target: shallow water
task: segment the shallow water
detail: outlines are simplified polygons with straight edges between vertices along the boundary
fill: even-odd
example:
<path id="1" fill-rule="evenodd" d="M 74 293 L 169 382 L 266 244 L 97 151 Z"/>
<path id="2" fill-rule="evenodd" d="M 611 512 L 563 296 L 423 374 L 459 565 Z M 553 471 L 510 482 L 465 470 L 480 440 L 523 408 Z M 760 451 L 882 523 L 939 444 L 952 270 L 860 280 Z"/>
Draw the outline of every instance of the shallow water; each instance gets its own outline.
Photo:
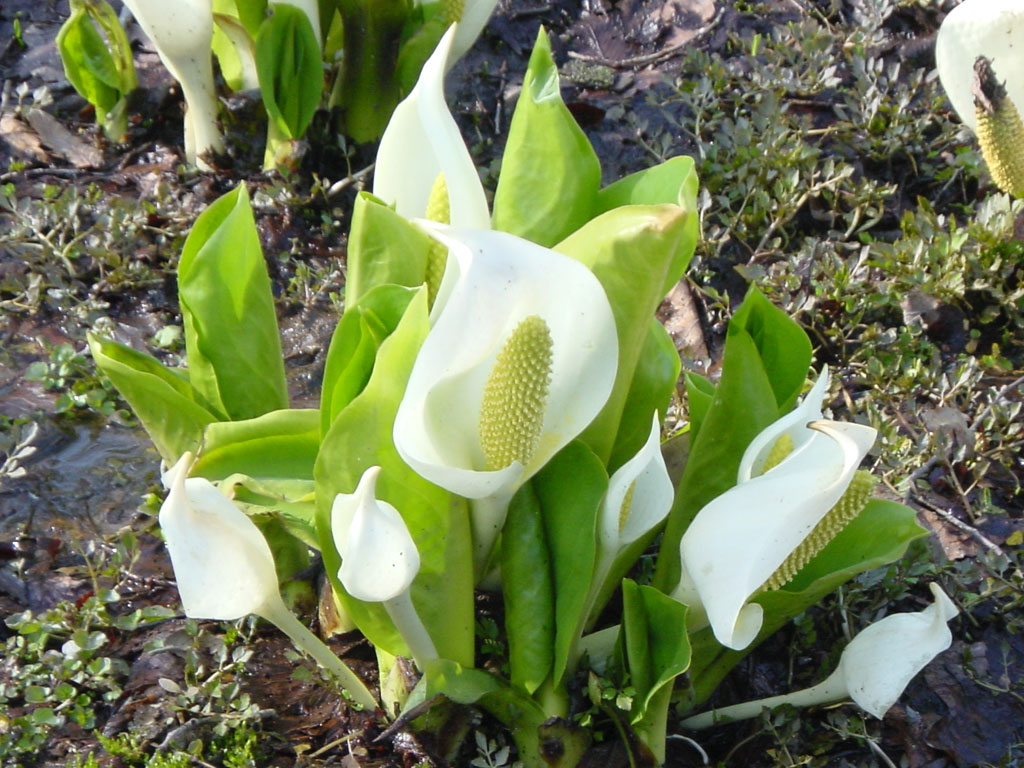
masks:
<path id="1" fill-rule="evenodd" d="M 0 540 L 20 535 L 44 535 L 67 540 L 110 533 L 119 529 L 133 518 L 145 492 L 159 482 L 159 456 L 142 430 L 99 424 L 72 424 L 43 421 L 33 443 L 38 450 L 21 464 L 26 470 L 22 477 L 0 481 Z"/>

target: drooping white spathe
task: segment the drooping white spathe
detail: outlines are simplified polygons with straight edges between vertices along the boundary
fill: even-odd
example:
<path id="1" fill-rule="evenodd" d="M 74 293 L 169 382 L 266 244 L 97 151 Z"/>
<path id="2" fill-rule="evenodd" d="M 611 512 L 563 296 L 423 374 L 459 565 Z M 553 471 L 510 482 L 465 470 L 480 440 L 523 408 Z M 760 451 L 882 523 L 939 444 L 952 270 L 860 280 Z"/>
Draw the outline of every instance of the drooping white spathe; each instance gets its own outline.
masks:
<path id="1" fill-rule="evenodd" d="M 160 58 L 170 73 L 180 84 L 186 105 L 184 124 L 184 138 L 187 161 L 209 171 L 209 166 L 199 157 L 206 151 L 223 151 L 223 143 L 217 125 L 217 101 L 213 78 L 211 51 L 213 20 L 211 0 L 124 0 L 127 6 L 156 49 Z"/>
<path id="2" fill-rule="evenodd" d="M 297 646 L 309 654 L 323 667 L 334 673 L 356 703 L 370 710 L 377 708 L 377 701 L 360 679 L 289 611 L 281 598 L 273 557 L 266 540 L 251 519 L 205 478 L 187 478 L 194 456 L 187 451 L 163 477 L 169 493 L 159 511 L 159 520 L 170 556 L 185 614 L 191 618 L 233 620 L 255 614 L 267 619 L 288 635 Z"/>
<path id="3" fill-rule="evenodd" d="M 665 464 L 660 445 L 660 422 L 656 411 L 652 419 L 652 427 L 645 445 L 612 475 L 599 515 L 598 532 L 598 558 L 595 570 L 595 583 L 602 581 L 615 558 L 631 544 L 650 531 L 666 517 L 671 508 L 674 496 L 674 489 Z M 629 508 L 622 510 L 628 496 Z"/>
<path id="4" fill-rule="evenodd" d="M 337 576 L 347 592 L 358 600 L 382 603 L 421 670 L 427 662 L 438 658 L 436 648 L 411 599 L 410 587 L 421 566 L 418 550 L 401 515 L 393 505 L 377 500 L 374 489 L 382 468 L 374 466 L 364 472 L 354 494 L 338 494 L 333 502 L 331 515 L 332 535 L 343 562 Z"/>
<path id="5" fill-rule="evenodd" d="M 869 714 L 881 719 L 902 693 L 911 680 L 935 657 L 950 647 L 953 638 L 947 623 L 959 613 L 955 605 L 936 583 L 930 586 L 935 602 L 920 612 L 892 614 L 869 626 L 854 637 L 843 652 L 836 670 L 822 683 L 798 692 L 740 704 L 701 714 L 683 721 L 683 727 L 691 729 L 705 728 L 717 722 L 725 722 L 749 718 L 781 705 L 806 706 L 836 702 L 849 698 Z"/>
<path id="6" fill-rule="evenodd" d="M 660 421 L 655 410 L 652 419 L 652 427 L 647 440 L 638 452 L 612 475 L 598 515 L 596 557 L 584 618 L 588 626 L 595 620 L 631 563 L 617 562 L 633 544 L 663 521 L 670 511 L 674 496 L 674 489 L 661 452 Z"/>
<path id="7" fill-rule="evenodd" d="M 470 49 L 483 30 L 491 16 L 497 4 L 497 0 L 465 0 L 463 11 L 457 25 L 457 29 L 448 58 L 448 69 Z"/>
<path id="8" fill-rule="evenodd" d="M 159 512 L 159 520 L 169 552 L 185 614 L 191 618 L 235 620 L 253 613 L 262 615 L 268 606 L 281 600 L 273 556 L 264 537 L 249 517 L 205 478 L 187 478 L 193 456 L 187 452 L 164 477 L 170 491 Z"/>
<path id="9" fill-rule="evenodd" d="M 420 557 L 416 546 L 402 517 L 392 504 L 375 499 L 375 488 L 381 467 L 371 467 L 365 471 L 354 494 L 337 494 L 332 506 L 332 534 L 343 561 L 338 576 L 347 592 L 357 599 L 372 602 L 388 601 L 408 590 L 420 567 Z"/>
<path id="10" fill-rule="evenodd" d="M 974 62 L 979 55 L 990 59 L 997 80 L 1004 82 L 1009 96 L 1018 110 L 1024 112 L 1024 4 L 1019 0 L 965 0 L 946 16 L 937 34 L 935 55 L 938 74 L 949 99 L 963 123 L 976 131 L 976 120 L 972 84 L 974 77 Z"/>
<path id="11" fill-rule="evenodd" d="M 445 65 L 457 30 L 454 24 L 442 38 L 434 52 L 425 63 L 413 91 L 395 109 L 381 139 L 374 169 L 373 194 L 396 207 L 396 211 L 407 218 L 423 217 L 426 213 L 431 190 L 439 175 L 444 177 L 450 203 L 450 223 L 456 226 L 485 229 L 490 227 L 490 215 L 484 191 L 471 157 L 445 101 L 444 92 Z"/>
<path id="12" fill-rule="evenodd" d="M 822 421 L 822 401 L 828 385 L 827 369 L 798 407 L 762 431 L 747 447 L 738 470 L 738 484 L 703 507 L 681 539 L 680 552 L 685 573 L 676 598 L 693 606 L 692 592 L 696 592 L 717 640 L 728 648 L 742 650 L 754 640 L 762 625 L 763 609 L 749 600 L 844 494 L 859 464 L 875 440 L 876 430 L 861 424 Z M 785 433 L 792 441 L 793 450 L 777 465 L 761 474 L 772 447 Z"/>
<path id="13" fill-rule="evenodd" d="M 402 458 L 423 477 L 463 497 L 477 499 L 512 494 L 594 419 L 612 391 L 618 360 L 618 345 L 613 312 L 601 284 L 583 263 L 505 232 L 456 228 L 420 221 L 418 225 L 450 249 L 448 272 L 452 273 L 452 291 L 417 355 L 394 425 L 394 442 Z M 529 316 L 539 316 L 548 326 L 552 341 L 551 375 L 539 443 L 527 466 L 515 461 L 501 469 L 487 469 L 479 428 L 484 385 L 505 342 L 521 322 Z"/>

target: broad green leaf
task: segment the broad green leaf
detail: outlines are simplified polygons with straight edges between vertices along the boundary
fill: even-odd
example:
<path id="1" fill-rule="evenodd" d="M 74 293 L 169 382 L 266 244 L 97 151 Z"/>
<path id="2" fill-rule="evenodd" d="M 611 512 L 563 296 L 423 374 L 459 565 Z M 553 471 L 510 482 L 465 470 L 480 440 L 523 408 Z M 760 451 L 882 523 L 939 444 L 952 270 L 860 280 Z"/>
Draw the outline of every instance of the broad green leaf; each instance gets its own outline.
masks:
<path id="1" fill-rule="evenodd" d="M 92 0 L 87 7 L 106 39 L 107 49 L 118 78 L 115 86 L 124 97 L 137 87 L 136 73 L 131 45 L 121 24 L 117 13 L 106 0 Z"/>
<path id="2" fill-rule="evenodd" d="M 686 631 L 686 606 L 652 587 L 638 585 L 629 578 L 622 581 L 623 597 L 623 619 L 625 655 L 632 685 L 636 692 L 630 714 L 631 722 L 636 723 L 646 714 L 648 704 L 663 686 L 670 685 L 676 676 L 686 671 L 690 663 L 690 646 Z"/>
<path id="3" fill-rule="evenodd" d="M 811 348 L 806 336 L 796 323 L 765 300 L 753 285 L 729 324 L 722 366 L 722 376 L 696 436 L 692 440 L 690 453 L 664 533 L 653 584 L 667 593 L 677 586 L 680 574 L 679 542 L 689 524 L 704 505 L 736 484 L 739 464 L 746 447 L 755 436 L 789 408 L 789 384 L 799 374 L 802 384 L 810 364 Z M 785 410 L 775 392 L 786 398 Z M 790 366 L 783 371 L 780 358 Z"/>
<path id="4" fill-rule="evenodd" d="M 365 469 L 377 465 L 383 467 L 377 486 L 378 498 L 394 505 L 404 518 L 421 556 L 421 569 L 412 587 L 412 599 L 441 656 L 471 665 L 473 657 L 473 587 L 471 543 L 466 502 L 420 477 L 404 463 L 394 448 L 392 434 L 394 418 L 418 350 L 429 328 L 426 291 L 419 291 L 409 305 L 396 330 L 381 344 L 371 378 L 361 393 L 339 413 L 323 440 L 314 471 L 317 487 L 317 525 L 325 567 L 336 593 L 353 619 L 372 642 L 395 655 L 409 655 L 382 606 L 358 601 L 345 594 L 336 576 L 341 563 L 330 530 L 330 511 L 336 493 L 353 493 Z"/>
<path id="5" fill-rule="evenodd" d="M 560 685 L 569 665 L 574 662 L 575 648 L 586 619 L 584 613 L 591 584 L 596 554 L 596 533 L 597 517 L 608 483 L 608 477 L 600 460 L 584 443 L 576 440 L 564 447 L 533 480 L 532 484 L 541 506 L 548 550 L 550 554 L 555 593 L 554 611 L 555 631 L 552 681 L 556 687 Z"/>
<path id="6" fill-rule="evenodd" d="M 532 695 L 551 672 L 555 634 L 555 603 L 551 567 L 541 505 L 530 483 L 520 488 L 511 501 L 501 536 L 500 562 L 511 680 L 513 686 L 520 687 Z"/>
<path id="7" fill-rule="evenodd" d="M 185 451 L 195 451 L 202 439 L 204 428 L 219 418 L 208 410 L 183 373 L 171 370 L 151 356 L 119 343 L 90 333 L 87 340 L 96 365 L 111 381 L 128 403 L 147 432 L 164 461 L 172 466 Z"/>
<path id="8" fill-rule="evenodd" d="M 926 535 L 926 531 L 917 524 L 915 512 L 902 504 L 873 498 L 861 513 L 798 573 L 794 580 L 780 590 L 762 593 L 753 600 L 764 608 L 764 622 L 760 632 L 752 644 L 742 651 L 729 650 L 718 644 L 709 627 L 693 635 L 692 697 L 689 702 L 693 708 L 707 700 L 727 673 L 759 644 L 790 620 L 821 600 L 858 573 L 896 561 L 903 556 L 911 542 Z"/>
<path id="9" fill-rule="evenodd" d="M 84 5 L 77 8 L 60 29 L 56 41 L 68 80 L 78 93 L 95 107 L 98 121 L 102 122 L 106 115 L 115 105 L 122 95 L 119 89 L 120 79 L 112 55 Z"/>
<path id="10" fill-rule="evenodd" d="M 278 519 L 289 535 L 299 540 L 309 547 L 319 550 L 319 540 L 317 536 L 315 521 L 315 485 L 313 481 L 289 478 L 256 478 L 243 474 L 233 474 L 220 481 L 219 489 L 244 507 L 250 515 L 272 515 Z"/>
<path id="11" fill-rule="evenodd" d="M 706 377 L 693 372 L 688 372 L 683 376 L 686 389 L 691 439 L 698 434 L 704 419 L 713 401 L 715 393 L 715 385 Z"/>
<path id="12" fill-rule="evenodd" d="M 368 381 L 380 343 L 395 329 L 416 290 L 394 285 L 381 285 L 370 291 L 354 306 L 349 306 L 335 329 L 327 355 L 321 392 L 321 433 L 326 434 L 335 417 L 362 389 Z"/>
<path id="13" fill-rule="evenodd" d="M 271 286 L 245 187 L 241 183 L 236 189 L 215 201 L 196 221 L 186 241 L 178 268 L 179 295 L 184 325 L 189 376 L 193 386 L 216 411 L 221 420 L 252 418 L 271 411 L 287 408 L 288 402 L 283 361 Z"/>
<path id="14" fill-rule="evenodd" d="M 592 146 L 561 99 L 558 72 L 551 55 L 550 41 L 543 27 L 539 32 L 524 78 L 523 87 L 510 124 L 493 206 L 493 225 L 496 229 L 512 233 L 550 248 L 580 227 L 593 216 L 601 177 L 600 165 Z"/>
<path id="15" fill-rule="evenodd" d="M 428 5 L 419 5 L 416 10 L 428 10 L 432 13 L 426 18 L 418 18 L 415 29 L 401 46 L 396 65 L 396 78 L 402 93 L 407 94 L 411 92 L 416 83 L 423 65 L 436 48 L 448 26 L 444 9 L 445 3 L 435 3 Z"/>
<path id="16" fill-rule="evenodd" d="M 656 410 L 660 418 L 664 419 L 678 380 L 681 368 L 681 361 L 673 339 L 657 319 L 652 317 L 636 366 L 623 409 L 608 468 L 611 474 L 640 450 L 649 435 L 652 415 Z"/>
<path id="17" fill-rule="evenodd" d="M 356 198 L 348 244 L 346 288 L 345 298 L 346 306 L 352 306 L 371 290 L 379 285 L 392 284 L 416 288 L 425 282 L 427 259 L 433 240 L 370 193 L 362 192 Z"/>
<path id="18" fill-rule="evenodd" d="M 286 409 L 268 413 L 252 419 L 212 423 L 206 428 L 202 448 L 190 474 L 206 477 L 211 480 L 218 480 L 239 472 L 257 478 L 287 478 L 313 480 L 313 469 L 320 443 L 319 411 L 315 409 Z"/>
<path id="19" fill-rule="evenodd" d="M 756 287 L 752 286 L 741 305 L 737 310 L 732 322 L 743 326 L 758 348 L 768 379 L 772 386 L 780 412 L 788 412 L 794 406 L 806 380 L 812 349 L 808 335 L 783 310 L 773 305 Z"/>
<path id="20" fill-rule="evenodd" d="M 584 439 L 602 459 L 607 460 L 610 456 L 636 366 L 649 331 L 652 318 L 663 297 L 665 284 L 677 281 L 691 256 L 694 243 L 688 236 L 690 213 L 675 205 L 621 207 L 595 218 L 556 246 L 555 250 L 573 257 L 590 268 L 603 286 L 614 312 L 619 344 L 619 365 L 613 390 L 604 408 L 584 433 Z"/>
<path id="21" fill-rule="evenodd" d="M 598 195 L 596 215 L 620 206 L 672 204 L 677 205 L 688 212 L 685 235 L 686 245 L 678 251 L 677 258 L 683 263 L 674 265 L 669 271 L 663 293 L 667 294 L 685 270 L 700 237 L 699 218 L 697 214 L 697 197 L 699 182 L 692 158 L 682 156 L 672 158 L 658 165 L 630 175 L 601 190 Z"/>
<path id="22" fill-rule="evenodd" d="M 297 139 L 303 136 L 319 104 L 324 81 L 319 42 L 309 19 L 303 11 L 292 5 L 281 3 L 274 5 L 273 14 L 263 22 L 255 39 L 255 59 L 261 94 L 269 119 L 273 121 L 281 135 L 289 139 Z"/>
<path id="23" fill-rule="evenodd" d="M 657 165 L 629 175 L 605 187 L 598 193 L 596 213 L 602 213 L 617 207 L 627 205 L 653 205 L 671 203 L 690 210 L 694 207 L 699 184 L 693 159 L 685 156 L 677 156 Z"/>

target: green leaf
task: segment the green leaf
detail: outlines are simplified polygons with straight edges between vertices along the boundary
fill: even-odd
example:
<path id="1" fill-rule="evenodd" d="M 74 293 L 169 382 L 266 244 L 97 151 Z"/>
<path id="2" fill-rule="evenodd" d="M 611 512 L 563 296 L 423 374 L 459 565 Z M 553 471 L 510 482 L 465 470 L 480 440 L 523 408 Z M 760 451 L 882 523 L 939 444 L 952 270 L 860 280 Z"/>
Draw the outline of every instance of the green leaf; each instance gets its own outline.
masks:
<path id="1" fill-rule="evenodd" d="M 593 217 L 601 176 L 600 163 L 588 140 L 562 101 L 558 73 L 551 54 L 550 42 L 543 27 L 539 32 L 524 78 L 523 86 L 509 129 L 493 206 L 493 228 L 515 234 L 550 248 Z"/>
<path id="2" fill-rule="evenodd" d="M 260 478 L 289 478 L 311 480 L 320 442 L 319 411 L 315 409 L 286 409 L 268 413 L 252 419 L 212 423 L 206 429 L 200 454 L 192 469 L 192 474 L 216 480 L 238 473 Z"/>
<path id="3" fill-rule="evenodd" d="M 320 546 L 315 523 L 315 483 L 311 480 L 288 478 L 256 478 L 240 473 L 227 476 L 219 484 L 220 490 L 240 504 L 245 506 L 250 515 L 271 514 L 277 518 L 289 535 L 301 541 L 304 545 L 316 549 Z"/>
<path id="4" fill-rule="evenodd" d="M 369 378 L 380 343 L 395 329 L 416 290 L 394 285 L 381 285 L 370 291 L 355 306 L 349 306 L 335 329 L 327 355 L 321 392 L 321 432 L 325 434 L 336 416 L 362 390 Z"/>
<path id="5" fill-rule="evenodd" d="M 79 6 L 61 27 L 56 39 L 56 44 L 61 57 L 68 80 L 78 93 L 95 107 L 98 121 L 102 122 L 107 112 L 111 110 L 122 95 L 119 90 L 120 80 L 113 58 L 85 6 Z"/>
<path id="6" fill-rule="evenodd" d="M 788 412 L 795 404 L 805 382 L 812 352 L 810 340 L 802 328 L 781 309 L 773 305 L 753 284 L 731 322 L 742 326 L 751 337 L 757 347 L 780 412 Z"/>
<path id="7" fill-rule="evenodd" d="M 598 194 L 597 212 L 601 213 L 623 205 L 653 205 L 671 203 L 693 210 L 699 187 L 699 183 L 693 159 L 685 156 L 677 156 L 657 165 L 629 175 L 602 189 Z"/>
<path id="8" fill-rule="evenodd" d="M 314 472 L 317 490 L 317 526 L 325 568 L 338 597 L 364 634 L 374 643 L 395 656 L 409 653 L 381 605 L 358 602 L 345 594 L 336 576 L 341 563 L 330 530 L 330 510 L 337 493 L 352 493 L 366 468 L 377 465 L 383 467 L 377 486 L 377 497 L 394 505 L 406 522 L 421 556 L 421 569 L 412 586 L 412 599 L 440 655 L 470 665 L 473 658 L 473 587 L 471 542 L 466 501 L 422 479 L 402 461 L 394 446 L 392 435 L 394 418 L 417 353 L 429 328 L 426 291 L 419 291 L 409 305 L 397 329 L 381 344 L 371 378 L 364 389 L 335 419 L 321 445 Z"/>
<path id="9" fill-rule="evenodd" d="M 687 372 L 684 376 L 689 414 L 691 439 L 698 434 L 704 419 L 713 401 L 715 393 L 715 385 L 706 377 L 693 372 Z"/>
<path id="10" fill-rule="evenodd" d="M 685 236 L 687 245 L 679 250 L 677 257 L 686 263 L 672 265 L 663 292 L 667 294 L 682 275 L 700 237 L 699 218 L 697 211 L 697 198 L 699 183 L 692 157 L 681 156 L 672 158 L 656 166 L 632 174 L 602 189 L 598 194 L 596 215 L 625 205 L 646 205 L 675 204 L 688 212 Z"/>
<path id="11" fill-rule="evenodd" d="M 540 757 L 540 741 L 537 730 L 549 718 L 537 703 L 505 682 L 481 670 L 463 667 L 454 662 L 441 659 L 427 664 L 424 676 L 426 683 L 426 697 L 442 694 L 459 704 L 480 706 L 504 724 L 511 730 L 519 751 L 519 758 L 526 768 L 540 768 L 549 764 Z"/>
<path id="12" fill-rule="evenodd" d="M 893 562 L 903 556 L 911 542 L 927 535 L 926 531 L 917 524 L 915 512 L 902 504 L 873 498 L 861 514 L 848 525 L 782 589 L 760 594 L 753 600 L 764 608 L 762 629 L 752 644 L 742 651 L 732 651 L 718 644 L 709 627 L 693 635 L 692 697 L 688 702 L 693 708 L 707 700 L 727 673 L 759 644 L 790 620 L 821 600 L 858 573 Z"/>
<path id="13" fill-rule="evenodd" d="M 319 104 L 324 81 L 320 47 L 311 23 L 305 12 L 284 2 L 273 5 L 273 14 L 263 22 L 255 38 L 255 59 L 261 94 L 269 119 L 273 121 L 281 135 L 289 139 L 297 139 L 303 136 Z"/>
<path id="14" fill-rule="evenodd" d="M 637 453 L 645 443 L 650 433 L 652 415 L 655 411 L 664 419 L 678 380 L 681 368 L 681 361 L 673 339 L 657 319 L 652 317 L 630 385 L 608 467 L 608 472 L 612 473 Z"/>
<path id="15" fill-rule="evenodd" d="M 621 207 L 595 218 L 556 246 L 555 250 L 573 257 L 590 268 L 601 283 L 613 308 L 619 344 L 619 363 L 614 388 L 604 408 L 584 433 L 584 439 L 603 460 L 610 457 L 638 360 L 649 332 L 651 320 L 664 294 L 664 285 L 676 283 L 687 265 L 695 244 L 688 234 L 691 213 L 675 205 Z"/>
<path id="16" fill-rule="evenodd" d="M 370 193 L 362 192 L 357 196 L 353 211 L 348 246 L 345 302 L 348 307 L 359 302 L 364 295 L 377 286 L 388 284 L 417 287 L 425 283 L 427 259 L 433 240 Z"/>
<path id="17" fill-rule="evenodd" d="M 575 440 L 562 449 L 532 481 L 542 511 L 548 550 L 550 554 L 555 592 L 555 634 L 552 678 L 555 688 L 562 683 L 586 619 L 585 611 L 596 557 L 596 529 L 598 513 L 608 484 L 608 476 L 599 458 L 583 443 Z"/>
<path id="18" fill-rule="evenodd" d="M 287 390 L 272 291 L 245 186 L 241 185 L 218 199 L 198 218 L 186 241 L 178 268 L 179 296 L 183 318 L 189 374 L 192 384 L 222 419 L 245 419 L 288 407 Z"/>
<path id="19" fill-rule="evenodd" d="M 512 685 L 533 694 L 551 672 L 555 634 L 555 601 L 553 591 L 552 574 L 541 506 L 533 487 L 528 482 L 511 499 L 501 537 L 501 573 Z"/>
<path id="20" fill-rule="evenodd" d="M 744 302 L 735 314 L 728 327 L 721 378 L 697 434 L 692 439 L 690 452 L 662 540 L 654 582 L 655 586 L 667 592 L 675 588 L 680 576 L 679 543 L 686 528 L 704 505 L 736 484 L 739 464 L 746 448 L 752 439 L 791 406 L 796 394 L 789 393 L 798 375 L 802 385 L 810 363 L 811 350 L 809 341 L 800 327 L 786 315 L 774 307 L 752 286 Z"/>
<path id="21" fill-rule="evenodd" d="M 201 442 L 204 428 L 219 418 L 205 407 L 200 396 L 193 389 L 186 376 L 165 366 L 153 357 L 116 342 L 90 333 L 87 340 L 97 366 L 111 381 L 130 406 L 149 435 L 162 458 L 171 466 L 186 451 L 194 451 Z"/>
<path id="22" fill-rule="evenodd" d="M 638 585 L 629 578 L 622 581 L 623 599 L 623 619 L 625 655 L 631 683 L 636 692 L 630 714 L 631 722 L 636 723 L 646 714 L 648 704 L 663 686 L 670 685 L 676 676 L 686 671 L 690 663 L 690 646 L 686 630 L 686 606 L 652 587 Z"/>

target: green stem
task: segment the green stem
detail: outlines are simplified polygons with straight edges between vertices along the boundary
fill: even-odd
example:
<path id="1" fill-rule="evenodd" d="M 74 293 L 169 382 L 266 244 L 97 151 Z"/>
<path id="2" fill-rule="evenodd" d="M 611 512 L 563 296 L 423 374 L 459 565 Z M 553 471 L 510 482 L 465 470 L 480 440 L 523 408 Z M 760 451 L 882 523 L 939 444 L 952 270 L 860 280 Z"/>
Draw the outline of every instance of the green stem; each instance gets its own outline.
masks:
<path id="1" fill-rule="evenodd" d="M 728 722 L 756 717 L 764 710 L 770 710 L 785 704 L 802 707 L 835 702 L 847 698 L 849 694 L 841 674 L 838 669 L 824 681 L 815 686 L 792 693 L 738 704 L 706 712 L 684 720 L 681 724 L 684 728 L 695 730 L 706 728 L 718 723 Z"/>
<path id="2" fill-rule="evenodd" d="M 293 141 L 282 131 L 274 120 L 268 117 L 268 123 L 266 144 L 263 165 L 264 171 L 276 169 L 282 165 L 287 165 L 293 150 Z"/>
<path id="3" fill-rule="evenodd" d="M 373 141 L 381 136 L 400 97 L 396 74 L 396 67 L 401 33 L 408 11 L 404 0 L 375 0 L 371 3 L 358 0 L 340 0 L 338 5 L 343 20 L 344 54 L 340 71 L 331 96 L 330 106 L 338 106 L 342 109 L 345 133 L 359 143 Z"/>
<path id="4" fill-rule="evenodd" d="M 288 610 L 279 596 L 256 613 L 271 622 L 289 637 L 296 646 L 311 656 L 322 667 L 334 674 L 354 701 L 365 709 L 372 711 L 380 706 L 376 699 L 359 677 L 317 637 Z"/>
<path id="5" fill-rule="evenodd" d="M 568 716 L 568 694 L 564 685 L 554 686 L 550 674 L 532 696 L 539 703 L 547 717 L 553 717 L 564 718 Z"/>
<path id="6" fill-rule="evenodd" d="M 644 715 L 634 728 L 639 738 L 654 753 L 658 765 L 664 765 L 666 756 L 666 737 L 668 713 L 674 685 L 670 682 L 662 686 L 652 697 L 648 703 L 646 711 Z"/>
<path id="7" fill-rule="evenodd" d="M 411 599 L 410 592 L 408 589 L 394 599 L 384 602 L 384 606 L 403 639 L 409 647 L 416 665 L 422 670 L 426 669 L 425 664 L 438 658 L 436 648 L 416 610 Z"/>
<path id="8" fill-rule="evenodd" d="M 473 545 L 474 582 L 479 583 L 488 573 L 492 565 L 491 560 L 495 544 L 507 517 L 511 494 L 500 494 L 495 496 L 470 500 L 471 522 Z"/>

